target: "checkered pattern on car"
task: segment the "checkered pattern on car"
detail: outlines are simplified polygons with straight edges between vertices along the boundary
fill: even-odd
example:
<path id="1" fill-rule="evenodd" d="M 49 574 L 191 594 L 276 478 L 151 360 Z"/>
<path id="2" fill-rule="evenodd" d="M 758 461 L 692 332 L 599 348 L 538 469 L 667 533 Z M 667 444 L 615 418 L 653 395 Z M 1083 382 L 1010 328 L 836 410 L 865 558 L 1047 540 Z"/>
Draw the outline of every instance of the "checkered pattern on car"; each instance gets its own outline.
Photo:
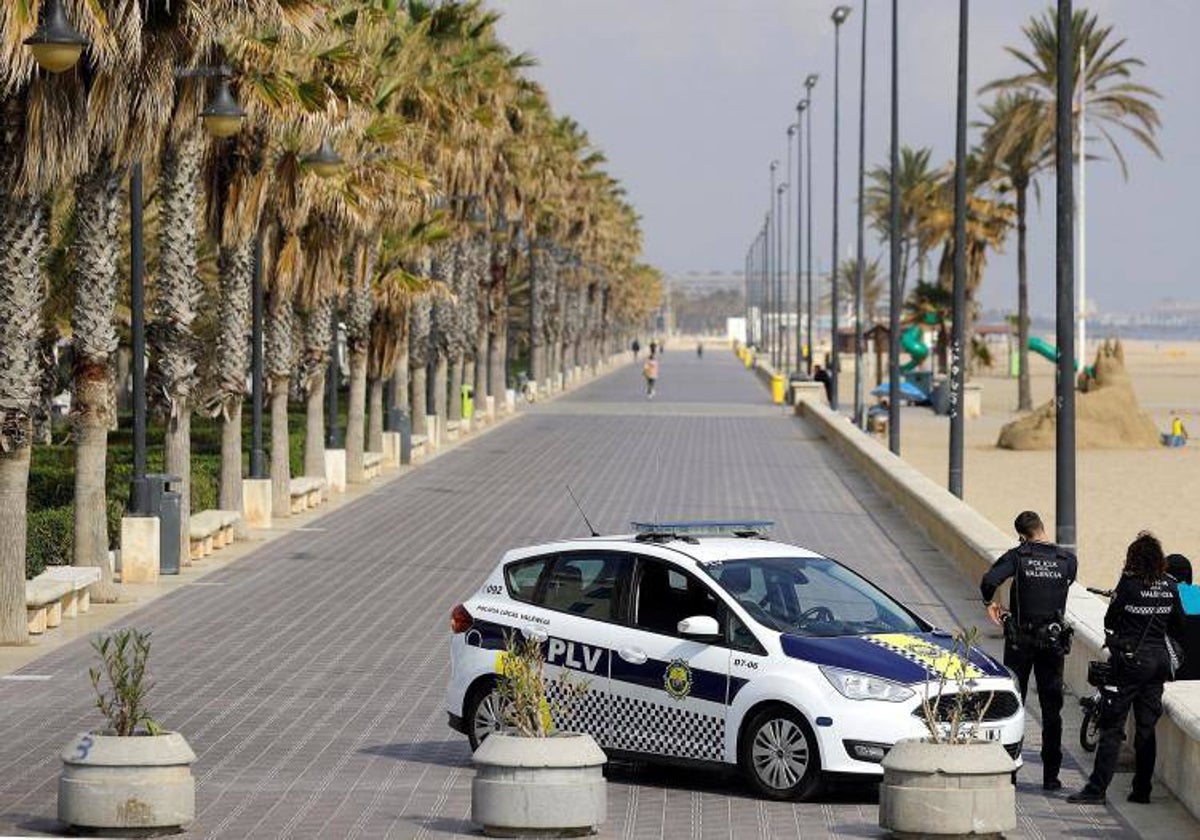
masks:
<path id="1" fill-rule="evenodd" d="M 611 698 L 611 721 L 609 746 L 615 749 L 695 759 L 721 761 L 724 757 L 725 723 L 721 718 L 678 707 L 614 694 Z"/>
<path id="2" fill-rule="evenodd" d="M 563 731 L 578 732 L 590 734 L 602 745 L 607 742 L 607 711 L 608 695 L 603 691 L 589 690 L 579 694 L 564 690 L 558 680 L 547 682 L 546 693 L 555 727 Z"/>

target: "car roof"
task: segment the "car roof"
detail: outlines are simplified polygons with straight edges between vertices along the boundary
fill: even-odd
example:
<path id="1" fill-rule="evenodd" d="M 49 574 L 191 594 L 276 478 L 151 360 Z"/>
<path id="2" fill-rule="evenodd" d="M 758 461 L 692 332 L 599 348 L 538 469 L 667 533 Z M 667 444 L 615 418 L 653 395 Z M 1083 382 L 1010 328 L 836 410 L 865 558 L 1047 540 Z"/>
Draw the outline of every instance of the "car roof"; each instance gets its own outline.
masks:
<path id="1" fill-rule="evenodd" d="M 824 555 L 805 548 L 773 540 L 727 536 L 691 536 L 671 538 L 640 539 L 633 534 L 590 537 L 552 542 L 513 550 L 505 559 L 525 558 L 555 551 L 595 549 L 601 547 L 616 547 L 617 543 L 623 548 L 634 550 L 656 547 L 670 550 L 671 556 L 680 555 L 702 565 L 712 563 L 754 558 L 783 557 L 826 559 Z"/>

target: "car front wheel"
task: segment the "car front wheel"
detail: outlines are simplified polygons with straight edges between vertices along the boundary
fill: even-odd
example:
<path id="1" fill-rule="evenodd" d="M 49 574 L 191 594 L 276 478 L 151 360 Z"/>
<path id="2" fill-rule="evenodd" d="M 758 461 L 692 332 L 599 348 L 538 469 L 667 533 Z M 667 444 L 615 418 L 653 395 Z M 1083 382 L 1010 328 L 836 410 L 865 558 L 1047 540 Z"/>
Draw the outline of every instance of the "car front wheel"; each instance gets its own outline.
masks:
<path id="1" fill-rule="evenodd" d="M 506 727 L 504 723 L 504 709 L 507 702 L 493 682 L 481 686 L 473 691 L 467 705 L 465 719 L 471 750 L 475 751 L 486 737 L 495 732 L 503 731 Z"/>
<path id="2" fill-rule="evenodd" d="M 740 764 L 749 781 L 763 795 L 774 800 L 804 800 L 816 794 L 820 783 L 820 763 L 815 738 L 803 716 L 793 710 L 780 705 L 768 707 L 755 714 L 746 727 L 739 748 Z"/>

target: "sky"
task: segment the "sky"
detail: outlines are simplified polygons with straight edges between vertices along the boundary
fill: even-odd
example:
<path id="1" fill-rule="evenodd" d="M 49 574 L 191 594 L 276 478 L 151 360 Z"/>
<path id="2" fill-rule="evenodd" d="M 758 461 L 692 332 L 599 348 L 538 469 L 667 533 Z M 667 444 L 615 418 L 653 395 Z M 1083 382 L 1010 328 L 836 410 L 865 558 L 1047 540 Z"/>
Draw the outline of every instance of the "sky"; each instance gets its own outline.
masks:
<path id="1" fill-rule="evenodd" d="M 646 261 L 670 273 L 740 269 L 769 205 L 769 161 L 778 159 L 785 174 L 789 152 L 786 133 L 808 73 L 820 73 L 812 110 L 814 263 L 828 267 L 831 251 L 834 34 L 830 0 L 486 0 L 503 14 L 499 34 L 513 49 L 531 52 L 540 63 L 531 73 L 545 86 L 555 109 L 578 120 L 608 157 L 610 172 L 623 181 L 642 219 Z M 1190 205 L 1200 192 L 1200 56 L 1193 33 L 1200 31 L 1200 3 L 1193 0 L 1077 0 L 1074 7 L 1092 9 L 1126 41 L 1125 51 L 1146 61 L 1137 80 L 1160 91 L 1162 161 L 1127 137 L 1121 139 L 1131 173 L 1126 181 L 1114 159 L 1089 162 L 1087 170 L 1087 298 L 1099 311 L 1141 311 L 1166 298 L 1200 301 Z M 900 143 L 931 148 L 938 165 L 953 158 L 958 1 L 954 0 L 900 0 Z M 989 80 L 1016 72 L 1019 66 L 1003 48 L 1024 43 L 1021 25 L 1050 7 L 1046 0 L 974 0 L 969 17 L 970 120 L 982 119 L 975 91 Z M 840 240 L 843 259 L 855 242 L 859 83 L 864 0 L 852 0 L 853 13 L 841 32 Z M 887 162 L 889 140 L 891 3 L 867 0 L 866 168 Z M 1036 314 L 1054 312 L 1054 188 L 1052 175 L 1042 178 L 1041 203 L 1031 200 L 1029 255 L 1032 308 Z M 1002 253 L 990 257 L 980 298 L 985 308 L 1016 308 L 1015 232 Z M 886 249 L 868 229 L 865 256 L 886 262 Z"/>

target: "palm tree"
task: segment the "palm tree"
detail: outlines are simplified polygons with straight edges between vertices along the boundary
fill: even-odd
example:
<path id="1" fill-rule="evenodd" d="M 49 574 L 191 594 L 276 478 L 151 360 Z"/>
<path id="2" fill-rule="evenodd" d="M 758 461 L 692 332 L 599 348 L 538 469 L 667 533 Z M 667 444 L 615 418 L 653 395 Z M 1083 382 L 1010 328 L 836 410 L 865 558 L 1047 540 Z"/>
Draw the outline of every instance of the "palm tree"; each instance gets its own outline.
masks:
<path id="1" fill-rule="evenodd" d="M 863 309 L 866 323 L 860 329 L 868 329 L 875 323 L 881 304 L 887 295 L 887 291 L 881 278 L 879 261 L 877 259 L 866 263 L 863 270 Z M 852 299 L 856 289 L 857 265 L 857 258 L 849 258 L 843 261 L 839 269 L 842 296 L 844 300 Z M 823 303 L 827 305 L 831 300 L 831 295 L 826 292 Z"/>
<path id="2" fill-rule="evenodd" d="M 1082 86 L 1089 123 L 1097 128 L 1105 145 L 1119 162 L 1124 175 L 1128 175 L 1126 160 L 1113 131 L 1118 129 L 1129 134 L 1157 156 L 1162 156 L 1154 138 L 1162 122 L 1152 101 L 1161 97 L 1154 89 L 1132 80 L 1145 63 L 1136 57 L 1118 55 L 1126 45 L 1126 38 L 1113 39 L 1113 27 L 1101 25 L 1096 14 L 1088 9 L 1076 9 L 1072 21 L 1072 41 L 1077 51 L 1082 48 L 1086 71 Z M 1023 72 L 991 82 L 980 91 L 1029 92 L 1047 102 L 1053 102 L 1057 94 L 1057 22 L 1052 10 L 1032 18 L 1022 30 L 1028 43 L 1028 48 L 1006 47 L 1007 52 L 1025 66 Z M 1080 90 L 1080 65 L 1078 53 L 1073 58 L 1074 90 Z M 1051 125 L 1048 130 L 1053 137 L 1054 109 L 1048 107 L 1040 117 Z"/>
<path id="3" fill-rule="evenodd" d="M 900 149 L 900 165 L 898 173 L 898 187 L 900 196 L 901 264 L 900 292 L 903 299 L 907 285 L 908 271 L 915 257 L 918 268 L 918 282 L 924 282 L 927 253 L 923 250 L 920 230 L 926 217 L 933 207 L 934 195 L 938 185 L 938 172 L 930 166 L 932 150 L 928 148 L 915 149 L 905 146 Z M 886 243 L 890 230 L 890 167 L 878 165 L 867 174 L 870 182 L 866 192 L 866 210 L 872 225 Z"/>
<path id="4" fill-rule="evenodd" d="M 948 367 L 949 328 L 953 315 L 953 302 L 951 290 L 936 283 L 918 282 L 905 301 L 906 322 L 912 324 L 934 326 L 937 334 L 937 357 L 939 370 L 944 374 Z"/>
<path id="5" fill-rule="evenodd" d="M 984 165 L 994 167 L 1010 184 L 1015 194 L 1016 204 L 1018 293 L 1017 325 L 1019 366 L 1018 389 L 1018 411 L 1032 411 L 1028 348 L 1029 321 L 1027 246 L 1027 228 L 1028 192 L 1037 174 L 1052 164 L 1053 122 L 1045 118 L 1050 109 L 1047 102 L 1032 92 L 1001 93 L 992 104 L 982 107 L 989 121 L 984 124 L 983 153 Z"/>

